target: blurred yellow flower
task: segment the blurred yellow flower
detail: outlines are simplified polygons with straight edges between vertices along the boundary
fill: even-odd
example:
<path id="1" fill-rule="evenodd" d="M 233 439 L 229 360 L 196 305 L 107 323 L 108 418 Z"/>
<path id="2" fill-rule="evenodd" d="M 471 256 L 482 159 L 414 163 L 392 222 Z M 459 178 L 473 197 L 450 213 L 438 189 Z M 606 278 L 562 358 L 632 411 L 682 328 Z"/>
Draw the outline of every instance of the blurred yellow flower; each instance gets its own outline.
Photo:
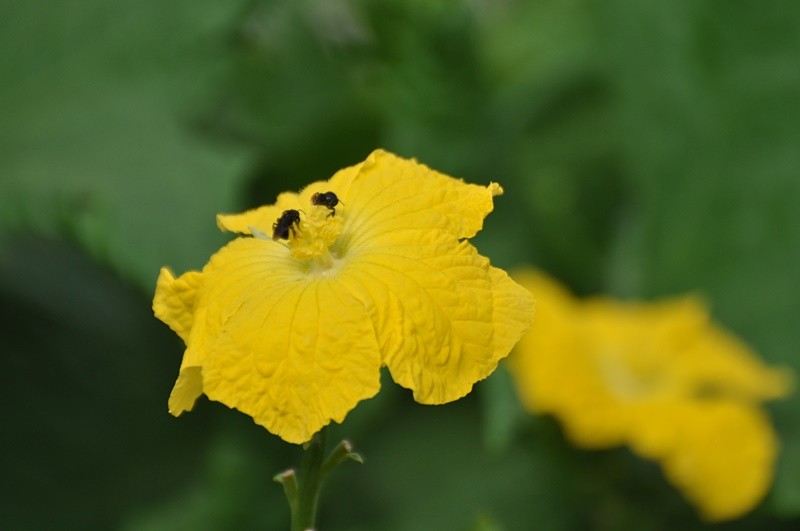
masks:
<path id="1" fill-rule="evenodd" d="M 498 268 L 494 268 L 467 240 L 481 229 L 484 217 L 493 209 L 493 196 L 503 193 L 499 185 L 477 186 L 438 173 L 420 164 L 379 150 L 372 153 L 364 162 L 337 172 L 330 180 L 313 183 L 299 193 L 282 193 L 274 204 L 240 214 L 217 216 L 220 228 L 242 234 L 215 254 L 201 272 L 187 272 L 176 279 L 167 268 L 161 270 L 153 303 L 154 313 L 182 337 L 187 346 L 178 378 L 169 399 L 169 410 L 174 416 L 191 409 L 201 394 L 252 416 L 253 420 L 290 443 L 303 443 L 332 420 L 340 423 L 358 401 L 374 396 L 379 388 L 379 367 L 386 365 L 397 383 L 412 390 L 418 403 L 441 404 L 467 395 L 474 383 L 488 376 L 530 326 L 533 318 L 533 297 Z"/>
<path id="2" fill-rule="evenodd" d="M 659 461 L 668 480 L 676 486 L 707 520 L 716 521 L 738 517 L 753 508 L 769 491 L 778 444 L 773 429 L 759 403 L 786 395 L 790 385 L 788 374 L 765 367 L 744 344 L 711 322 L 704 304 L 692 296 L 654 303 L 626 303 L 604 298 L 579 301 L 555 281 L 536 271 L 523 271 L 513 277 L 537 295 L 537 323 L 520 342 L 509 362 L 522 402 L 530 411 L 555 415 L 573 444 L 587 448 L 607 448 L 627 444 L 640 456 Z"/>

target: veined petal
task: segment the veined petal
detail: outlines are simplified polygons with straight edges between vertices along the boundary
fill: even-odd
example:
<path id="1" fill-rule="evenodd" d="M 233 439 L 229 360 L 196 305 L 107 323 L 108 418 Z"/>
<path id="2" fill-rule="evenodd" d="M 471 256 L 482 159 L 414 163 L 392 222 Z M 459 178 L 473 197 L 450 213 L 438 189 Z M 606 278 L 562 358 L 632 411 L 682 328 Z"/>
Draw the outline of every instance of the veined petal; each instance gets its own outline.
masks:
<path id="1" fill-rule="evenodd" d="M 532 293 L 512 280 L 505 271 L 490 266 L 489 272 L 493 301 L 494 345 L 496 358 L 500 359 L 505 357 L 524 334 L 531 328 L 535 311 L 535 301 Z"/>
<path id="2" fill-rule="evenodd" d="M 334 191 L 342 202 L 337 208 L 338 212 L 343 213 L 350 202 L 348 198 L 349 189 L 360 170 L 362 164 L 358 164 L 338 171 L 327 181 L 319 181 L 306 186 L 300 193 L 286 192 L 279 195 L 275 204 L 260 207 L 238 214 L 218 214 L 217 223 L 220 229 L 241 234 L 254 234 L 254 230 L 263 234 L 271 235 L 273 225 L 285 210 L 293 209 L 306 212 L 311 204 L 311 198 L 314 193 Z"/>
<path id="3" fill-rule="evenodd" d="M 194 320 L 194 312 L 195 302 L 198 290 L 202 283 L 202 273 L 195 271 L 187 272 L 176 279 L 168 268 L 162 268 L 158 278 L 152 307 L 156 317 L 166 324 L 187 343 Z"/>
<path id="4" fill-rule="evenodd" d="M 217 226 L 222 230 L 247 235 L 257 235 L 262 234 L 271 236 L 273 224 L 279 219 L 284 211 L 290 209 L 299 210 L 303 208 L 296 193 L 286 192 L 279 195 L 274 205 L 266 205 L 237 214 L 217 214 Z"/>
<path id="5" fill-rule="evenodd" d="M 197 399 L 203 394 L 202 375 L 202 369 L 209 355 L 207 346 L 213 338 L 207 325 L 207 309 L 204 305 L 200 305 L 196 312 L 195 317 L 197 326 L 193 326 L 187 342 L 187 347 L 184 353 L 178 377 L 168 399 L 168 408 L 171 415 L 178 416 L 184 412 L 192 410 Z"/>
<path id="6" fill-rule="evenodd" d="M 378 391 L 380 359 L 377 343 L 365 308 L 335 278 L 322 276 L 312 277 L 303 274 L 284 248 L 269 241 L 239 238 L 217 253 L 206 269 L 208 290 L 203 302 L 207 308 L 206 326 L 213 341 L 208 343 L 209 354 L 202 367 L 203 389 L 208 397 L 248 414 L 258 423 L 290 443 L 306 442 L 317 431 L 332 420 L 341 422 L 358 401 L 372 396 Z"/>
<path id="7" fill-rule="evenodd" d="M 204 279 L 204 274 L 196 271 L 187 272 L 176 279 L 167 268 L 162 268 L 158 280 L 153 305 L 155 315 L 177 333 L 188 346 L 182 361 L 180 372 L 169 398 L 168 405 L 170 413 L 178 417 L 182 412 L 191 410 L 196 400 L 202 393 L 201 364 L 204 352 L 197 348 L 197 340 L 192 341 L 192 336 L 202 332 L 202 327 L 194 327 L 194 323 L 198 321 L 202 323 L 205 310 L 201 308 L 196 314 L 196 305 Z"/>
<path id="8" fill-rule="evenodd" d="M 351 166 L 337 171 L 329 180 L 311 184 L 306 187 L 301 193 L 305 201 L 309 200 L 314 193 L 321 192 L 332 191 L 337 194 L 340 199 L 344 199 L 345 202 L 349 203 L 350 191 L 351 186 L 358 176 L 364 163 L 361 162 Z M 349 205 L 343 205 L 344 208 Z M 337 212 L 340 207 L 337 206 Z"/>
<path id="9" fill-rule="evenodd" d="M 413 160 L 403 159 L 378 149 L 370 155 L 362 165 L 345 197 L 350 208 L 343 232 L 346 236 L 343 246 L 349 248 L 379 245 L 384 236 L 390 236 L 394 230 L 438 230 L 445 231 L 456 239 L 474 236 L 481 228 L 485 217 L 493 208 L 493 196 L 503 193 L 499 185 L 480 186 L 466 183 L 435 171 Z"/>
<path id="10" fill-rule="evenodd" d="M 777 440 L 769 421 L 761 410 L 754 406 L 730 401 L 715 400 L 688 403 L 668 404 L 658 410 L 641 411 L 648 417 L 635 424 L 640 428 L 633 441 L 634 449 L 642 455 L 661 461 L 666 477 L 696 505 L 704 517 L 711 521 L 727 520 L 743 515 L 757 505 L 766 494 L 771 483 L 777 451 Z"/>
<path id="11" fill-rule="evenodd" d="M 381 347 L 384 361 L 397 383 L 413 390 L 415 400 L 421 403 L 438 404 L 458 399 L 470 391 L 474 383 L 489 375 L 532 320 L 533 306 L 530 296 L 520 294 L 521 300 L 512 308 L 494 311 L 493 280 L 505 291 L 497 296 L 500 302 L 514 291 L 497 274 L 493 279 L 488 259 L 481 256 L 466 242 L 457 242 L 448 235 L 431 231 L 428 235 L 420 234 L 411 252 L 398 243 L 393 253 L 386 250 L 354 256 L 349 267 L 341 272 L 340 279 L 369 309 Z M 511 319 L 516 321 L 505 325 L 496 324 L 499 319 Z"/>

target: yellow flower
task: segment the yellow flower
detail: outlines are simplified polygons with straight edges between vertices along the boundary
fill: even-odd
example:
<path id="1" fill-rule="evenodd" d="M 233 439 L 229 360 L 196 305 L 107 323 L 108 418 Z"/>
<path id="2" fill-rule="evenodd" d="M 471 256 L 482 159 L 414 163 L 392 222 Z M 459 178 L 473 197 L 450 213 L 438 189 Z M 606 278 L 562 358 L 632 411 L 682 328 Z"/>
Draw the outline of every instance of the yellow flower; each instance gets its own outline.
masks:
<path id="1" fill-rule="evenodd" d="M 299 193 L 282 193 L 275 204 L 236 215 L 218 215 L 217 222 L 222 229 L 242 234 L 215 254 L 201 272 L 188 272 L 176 279 L 168 269 L 161 269 L 153 304 L 155 314 L 185 340 L 186 349 L 177 381 L 169 399 L 169 411 L 176 416 L 191 409 L 201 394 L 252 416 L 254 421 L 291 443 L 303 443 L 332 420 L 340 422 L 359 401 L 378 392 L 380 367 L 387 366 L 395 382 L 411 390 L 419 403 L 440 405 L 468 394 L 474 383 L 488 376 L 533 322 L 533 300 L 530 294 L 480 254 L 466 239 L 476 235 L 502 189 L 496 183 L 485 187 L 468 184 L 383 151 L 374 151 L 364 162 L 337 172 L 330 180 L 313 183 Z"/>
<path id="2" fill-rule="evenodd" d="M 520 342 L 509 362 L 522 402 L 528 410 L 557 416 L 571 442 L 586 448 L 606 448 L 627 444 L 640 456 L 659 461 L 666 476 L 699 510 L 706 519 L 715 521 L 738 517 L 753 508 L 763 498 L 771 484 L 778 440 L 759 403 L 786 395 L 790 375 L 765 367 L 744 344 L 711 322 L 706 308 L 697 298 L 687 297 L 655 303 L 626 303 L 604 298 L 579 301 L 553 280 L 536 271 L 524 271 L 514 277 L 537 295 L 537 325 Z"/>

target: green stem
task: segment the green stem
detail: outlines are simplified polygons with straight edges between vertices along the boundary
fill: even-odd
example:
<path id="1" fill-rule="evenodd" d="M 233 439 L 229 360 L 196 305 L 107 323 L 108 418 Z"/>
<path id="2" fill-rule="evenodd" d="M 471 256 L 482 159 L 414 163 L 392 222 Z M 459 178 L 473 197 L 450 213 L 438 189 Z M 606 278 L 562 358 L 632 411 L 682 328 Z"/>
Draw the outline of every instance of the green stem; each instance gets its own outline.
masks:
<path id="1" fill-rule="evenodd" d="M 311 440 L 307 445 L 300 472 L 298 489 L 294 504 L 292 504 L 292 531 L 300 531 L 313 530 L 315 526 L 317 504 L 324 477 L 322 470 L 327 434 L 327 428 L 322 428 Z"/>
<path id="2" fill-rule="evenodd" d="M 352 444 L 345 440 L 341 441 L 326 458 L 323 458 L 326 446 L 327 428 L 322 428 L 309 442 L 304 445 L 305 452 L 299 475 L 294 469 L 289 469 L 274 476 L 274 480 L 282 485 L 291 510 L 291 531 L 306 531 L 314 529 L 318 501 L 323 482 L 331 472 L 346 460 L 354 461 L 363 464 L 363 459 L 360 454 L 353 452 Z"/>

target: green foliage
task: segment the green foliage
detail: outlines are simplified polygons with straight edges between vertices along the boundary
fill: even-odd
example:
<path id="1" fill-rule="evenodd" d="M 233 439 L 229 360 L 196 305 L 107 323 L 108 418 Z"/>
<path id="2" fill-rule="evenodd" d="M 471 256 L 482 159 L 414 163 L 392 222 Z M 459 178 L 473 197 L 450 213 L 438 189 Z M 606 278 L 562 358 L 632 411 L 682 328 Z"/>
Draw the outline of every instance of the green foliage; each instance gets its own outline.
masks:
<path id="1" fill-rule="evenodd" d="M 200 267 L 221 242 L 213 215 L 271 201 L 278 193 L 324 177 L 380 146 L 475 182 L 499 181 L 506 190 L 475 243 L 503 268 L 535 262 L 583 294 L 602 292 L 639 299 L 696 290 L 709 298 L 717 318 L 755 347 L 767 361 L 799 369 L 797 317 L 800 313 L 800 178 L 800 74 L 800 9 L 796 3 L 606 1 L 499 2 L 367 0 L 139 2 L 119 6 L 88 0 L 39 8 L 20 2 L 0 5 L 0 235 L 0 350 L 5 358 L 3 468 L 13 492 L 2 496 L 3 523 L 13 529 L 287 529 L 289 510 L 271 475 L 299 461 L 299 449 L 288 448 L 241 416 L 204 401 L 178 422 L 166 415 L 166 398 L 178 367 L 181 346 L 148 312 L 153 283 L 162 264 L 179 271 Z M 623 451 L 582 453 L 567 446 L 554 422 L 521 414 L 506 374 L 499 371 L 462 402 L 432 409 L 418 405 L 387 379 L 379 396 L 359 406 L 337 430 L 355 441 L 367 464 L 338 472 L 322 492 L 321 529 L 529 529 L 534 514 L 537 529 L 698 529 L 704 526 L 654 467 Z M 791 529 L 800 517 L 800 394 L 772 408 L 783 449 L 772 494 L 757 511 L 728 529 Z"/>
<path id="2" fill-rule="evenodd" d="M 235 207 L 234 194 L 242 179 L 247 159 L 242 149 L 209 144 L 191 124 L 196 118 L 196 109 L 208 98 L 209 87 L 226 61 L 224 36 L 238 11 L 232 6 L 223 9 L 215 2 L 171 2 L 145 1 L 117 10 L 106 2 L 90 0 L 77 5 L 57 4 L 42 10 L 23 2 L 1 6 L 2 34 L 0 107 L 4 125 L 0 134 L 0 221 L 4 229 L 31 229 L 43 234 L 71 237 L 93 255 L 143 287 L 151 287 L 163 262 L 182 269 L 198 263 L 220 242 L 214 231 L 214 213 Z"/>

